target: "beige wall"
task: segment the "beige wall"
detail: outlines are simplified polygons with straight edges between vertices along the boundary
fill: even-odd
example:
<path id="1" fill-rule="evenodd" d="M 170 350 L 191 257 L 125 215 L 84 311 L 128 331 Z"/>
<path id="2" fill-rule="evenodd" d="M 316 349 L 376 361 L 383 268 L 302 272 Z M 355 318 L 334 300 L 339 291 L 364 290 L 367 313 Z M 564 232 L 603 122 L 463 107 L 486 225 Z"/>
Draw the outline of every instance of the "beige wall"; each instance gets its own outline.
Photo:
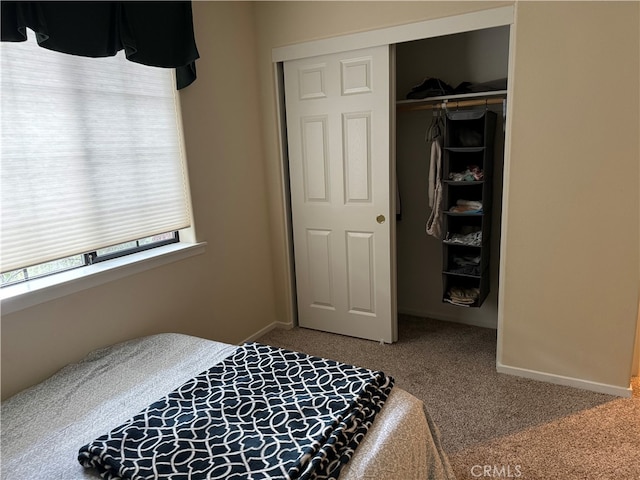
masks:
<path id="1" fill-rule="evenodd" d="M 638 302 L 638 131 L 640 127 L 638 116 L 638 4 L 634 2 L 517 2 L 517 20 L 512 130 L 511 159 L 508 192 L 505 275 L 502 329 L 502 363 L 508 366 L 626 388 L 629 384 Z M 258 37 L 258 51 L 272 239 L 278 315 L 286 315 L 286 254 L 272 66 L 270 60 L 271 48 L 332 36 L 452 15 L 497 6 L 488 2 L 384 2 L 380 3 L 288 2 L 258 2 L 255 7 Z"/>
<path id="2" fill-rule="evenodd" d="M 181 92 L 181 99 L 197 237 L 209 243 L 205 254 L 165 266 L 2 317 L 2 394 L 3 398 L 49 375 L 68 362 L 76 360 L 94 348 L 140 335 L 165 331 L 179 331 L 228 342 L 242 341 L 276 320 L 270 257 L 264 163 L 262 156 L 252 4 L 196 2 L 193 7 L 197 42 L 201 58 L 197 63 L 198 80 Z"/>
<path id="3" fill-rule="evenodd" d="M 614 385 L 628 387 L 637 314 L 638 266 L 638 184 L 639 78 L 638 3 L 596 2 L 575 3 L 527 2 L 518 7 L 512 147 L 508 218 L 503 345 L 503 364 Z M 621 102 L 612 103 L 611 90 L 620 94 Z"/>

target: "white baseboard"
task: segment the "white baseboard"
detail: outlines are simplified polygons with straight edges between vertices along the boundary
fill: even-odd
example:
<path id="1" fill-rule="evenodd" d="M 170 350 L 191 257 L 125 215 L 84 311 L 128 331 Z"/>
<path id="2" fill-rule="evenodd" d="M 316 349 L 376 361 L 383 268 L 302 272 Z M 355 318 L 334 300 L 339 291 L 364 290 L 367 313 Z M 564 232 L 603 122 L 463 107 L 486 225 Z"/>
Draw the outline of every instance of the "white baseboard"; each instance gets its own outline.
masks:
<path id="1" fill-rule="evenodd" d="M 398 308 L 398 313 L 401 314 L 419 317 L 464 324 L 485 328 L 488 328 L 496 330 L 497 326 L 492 322 L 474 319 L 461 319 L 457 317 L 450 316 L 437 313 L 401 308 Z"/>
<path id="2" fill-rule="evenodd" d="M 253 334 L 238 344 L 242 345 L 243 343 L 256 341 L 259 338 L 276 328 L 289 329 L 293 328 L 293 323 L 277 322 L 273 322 L 266 326 L 257 332 Z"/>
<path id="3" fill-rule="evenodd" d="M 632 396 L 632 389 L 630 385 L 628 388 L 594 382 L 580 379 L 536 371 L 515 367 L 508 366 L 497 363 L 497 372 L 522 377 L 554 384 L 572 387 L 612 395 L 628 398 Z"/>

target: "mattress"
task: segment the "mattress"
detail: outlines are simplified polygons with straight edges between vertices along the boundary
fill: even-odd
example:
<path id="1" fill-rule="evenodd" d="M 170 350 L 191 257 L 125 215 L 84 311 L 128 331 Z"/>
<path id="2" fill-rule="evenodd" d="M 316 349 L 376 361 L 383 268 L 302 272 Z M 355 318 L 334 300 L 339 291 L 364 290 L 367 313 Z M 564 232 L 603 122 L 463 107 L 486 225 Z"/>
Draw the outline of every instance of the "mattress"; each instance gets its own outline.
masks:
<path id="1" fill-rule="evenodd" d="M 1 418 L 2 478 L 8 480 L 40 479 L 83 480 L 100 478 L 94 470 L 82 468 L 77 459 L 79 448 L 123 423 L 152 403 L 210 367 L 219 363 L 235 352 L 238 347 L 182 334 L 159 334 L 129 341 L 92 352 L 82 361 L 67 366 L 50 378 L 2 402 Z M 438 432 L 420 400 L 395 386 L 353 457 L 340 473 L 340 479 L 354 480 L 369 479 L 450 479 L 454 476 L 441 446 Z"/>

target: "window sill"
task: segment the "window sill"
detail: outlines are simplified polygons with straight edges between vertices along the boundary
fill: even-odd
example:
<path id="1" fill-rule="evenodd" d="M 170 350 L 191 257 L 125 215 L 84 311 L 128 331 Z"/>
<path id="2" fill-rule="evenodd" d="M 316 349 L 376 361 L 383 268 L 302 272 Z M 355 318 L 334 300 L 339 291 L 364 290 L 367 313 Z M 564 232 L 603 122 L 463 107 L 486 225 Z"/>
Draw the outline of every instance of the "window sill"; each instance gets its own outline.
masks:
<path id="1" fill-rule="evenodd" d="M 6 287 L 0 290 L 2 315 L 5 315 L 90 288 L 193 256 L 204 253 L 207 242 L 195 243 L 185 243 L 181 242 L 156 248 L 88 266 Z"/>

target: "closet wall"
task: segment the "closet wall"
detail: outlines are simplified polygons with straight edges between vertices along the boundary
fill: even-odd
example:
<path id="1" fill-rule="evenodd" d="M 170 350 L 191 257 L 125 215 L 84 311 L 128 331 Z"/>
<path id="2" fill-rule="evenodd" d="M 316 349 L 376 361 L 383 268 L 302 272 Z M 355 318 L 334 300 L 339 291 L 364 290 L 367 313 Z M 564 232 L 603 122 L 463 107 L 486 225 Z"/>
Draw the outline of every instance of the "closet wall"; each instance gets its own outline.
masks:
<path id="1" fill-rule="evenodd" d="M 401 204 L 401 218 L 397 223 L 397 260 L 398 312 L 403 313 L 488 327 L 497 328 L 497 306 L 502 185 L 504 141 L 503 110 L 501 105 L 489 105 L 488 109 L 497 112 L 493 182 L 493 198 L 490 271 L 491 275 L 491 291 L 481 308 L 465 308 L 442 303 L 442 248 L 440 239 L 427 235 L 424 227 L 430 214 L 427 193 L 430 143 L 425 140 L 425 134 L 433 119 L 433 111 L 427 110 L 398 112 L 396 118 L 396 167 Z M 479 83 L 507 77 L 509 41 L 509 27 L 495 28 L 410 42 L 396 45 L 396 100 L 404 100 L 411 88 L 427 77 L 439 78 L 454 87 L 464 81 Z"/>

